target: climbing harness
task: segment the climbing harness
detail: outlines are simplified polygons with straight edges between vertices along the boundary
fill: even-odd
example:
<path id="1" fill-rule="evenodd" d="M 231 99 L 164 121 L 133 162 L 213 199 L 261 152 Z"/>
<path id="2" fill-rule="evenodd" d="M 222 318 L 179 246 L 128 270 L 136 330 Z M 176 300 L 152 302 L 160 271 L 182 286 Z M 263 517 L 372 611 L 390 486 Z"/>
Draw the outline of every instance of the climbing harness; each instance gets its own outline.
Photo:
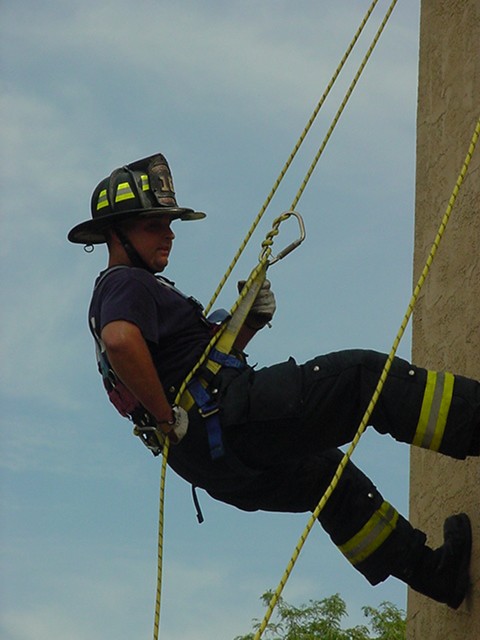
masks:
<path id="1" fill-rule="evenodd" d="M 130 419 L 135 424 L 134 433 L 140 437 L 144 445 L 156 456 L 162 452 L 165 436 L 157 427 L 156 420 L 138 401 L 125 385 L 121 382 L 108 361 L 105 346 L 97 329 L 95 317 L 91 316 L 89 320 L 89 327 L 95 342 L 97 366 L 102 378 L 104 386 L 110 401 L 121 415 Z M 174 283 L 163 276 L 155 275 L 156 280 L 160 286 L 168 289 L 184 299 L 191 304 L 200 319 L 210 328 L 214 325 L 203 315 L 203 307 L 200 302 L 191 296 L 187 296 L 175 287 Z M 119 270 L 130 269 L 125 265 L 116 265 L 105 270 L 96 281 L 94 291 L 98 289 L 111 274 Z"/>
<path id="2" fill-rule="evenodd" d="M 223 366 L 239 369 L 245 368 L 245 363 L 231 353 L 238 334 L 245 321 L 250 310 L 265 279 L 267 269 L 297 248 L 305 240 L 305 229 L 302 217 L 296 211 L 289 211 L 282 214 L 275 220 L 263 243 L 258 265 L 253 269 L 242 290 L 238 299 L 228 314 L 223 311 L 225 319 L 217 328 L 203 353 L 178 390 L 175 400 L 186 412 L 195 406 L 205 421 L 212 459 L 218 459 L 224 455 L 217 403 L 208 390 L 210 382 Z M 280 225 L 293 216 L 297 221 L 299 229 L 299 237 L 271 258 L 274 239 L 279 233 Z M 165 442 L 164 434 L 153 427 L 135 424 L 134 434 L 141 437 L 145 445 L 157 456 Z M 215 313 L 207 318 L 211 321 L 215 319 Z M 158 436 L 158 441 L 151 440 L 154 435 Z"/>

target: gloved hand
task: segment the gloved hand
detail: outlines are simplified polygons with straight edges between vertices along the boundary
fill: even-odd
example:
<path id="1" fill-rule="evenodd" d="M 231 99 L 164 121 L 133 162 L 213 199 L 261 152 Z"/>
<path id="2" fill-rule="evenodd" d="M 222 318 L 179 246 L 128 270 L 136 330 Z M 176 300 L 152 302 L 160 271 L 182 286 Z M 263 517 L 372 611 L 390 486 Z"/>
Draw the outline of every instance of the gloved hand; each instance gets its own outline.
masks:
<path id="1" fill-rule="evenodd" d="M 245 324 L 252 329 L 259 330 L 266 326 L 271 321 L 276 310 L 276 303 L 274 294 L 272 290 L 270 281 L 266 279 L 263 283 L 260 289 L 248 315 L 247 316 Z M 238 281 L 238 290 L 240 293 L 245 284 L 245 280 Z"/>
<path id="2" fill-rule="evenodd" d="M 188 418 L 188 414 L 181 406 L 174 405 L 172 408 L 175 423 L 172 429 L 168 432 L 168 436 L 172 444 L 178 444 L 183 438 L 186 434 L 188 430 L 189 419 Z"/>

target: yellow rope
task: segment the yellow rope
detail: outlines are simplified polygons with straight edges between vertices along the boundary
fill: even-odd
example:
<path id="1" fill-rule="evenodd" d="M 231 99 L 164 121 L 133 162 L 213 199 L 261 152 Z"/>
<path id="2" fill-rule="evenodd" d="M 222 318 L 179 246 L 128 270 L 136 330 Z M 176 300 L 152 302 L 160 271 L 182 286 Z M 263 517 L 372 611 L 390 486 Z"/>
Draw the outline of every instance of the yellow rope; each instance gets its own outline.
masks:
<path id="1" fill-rule="evenodd" d="M 158 640 L 159 634 L 163 565 L 164 516 L 166 477 L 169 446 L 169 440 L 168 437 L 164 439 L 162 454 L 162 459 L 160 487 L 158 531 L 157 562 L 157 582 L 155 606 L 154 628 L 153 639 Z M 271 248 L 272 242 L 269 235 L 276 235 L 278 226 L 286 217 L 281 215 L 274 223 L 272 231 L 268 234 L 263 246 L 263 250 L 257 265 L 252 271 L 231 311 L 232 316 L 247 293 L 249 288 L 249 284 L 257 277 L 262 269 L 265 269 L 271 254 Z M 206 360 L 209 352 L 218 341 L 222 333 L 222 328 L 211 339 L 208 346 L 195 366 L 185 379 L 182 384 L 176 397 L 176 402 L 178 402 L 190 381 L 198 369 Z"/>
<path id="2" fill-rule="evenodd" d="M 163 448 L 162 463 L 160 479 L 160 493 L 159 508 L 158 531 L 157 562 L 157 583 L 155 607 L 154 628 L 154 632 L 153 636 L 155 640 L 158 640 L 160 619 L 161 599 L 162 586 L 163 564 L 163 544 L 164 536 L 165 490 L 167 466 L 168 453 L 170 442 L 167 436 L 164 442 Z"/>
<path id="3" fill-rule="evenodd" d="M 358 28 L 350 44 L 344 54 L 322 96 L 319 101 L 285 164 L 260 210 L 245 237 L 227 270 L 221 280 L 210 301 L 206 307 L 205 312 L 209 312 L 219 295 L 254 232 L 257 227 L 295 157 L 297 153 L 304 141 L 318 114 L 361 34 L 378 0 L 373 0 L 366 14 Z"/>
<path id="4" fill-rule="evenodd" d="M 291 209 L 295 210 L 298 203 L 319 160 L 326 146 L 355 87 L 375 47 L 398 0 L 393 0 L 390 5 L 361 63 L 333 120 L 321 145 L 291 205 Z"/>
<path id="5" fill-rule="evenodd" d="M 426 262 L 408 305 L 407 310 L 391 349 L 375 390 L 363 417 L 357 432 L 341 461 L 328 488 L 310 517 L 304 530 L 301 535 L 278 586 L 270 601 L 264 618 L 253 640 L 259 640 L 266 628 L 275 607 L 309 534 L 325 505 L 335 489 L 343 472 L 368 424 L 388 375 L 400 342 L 403 336 L 422 288 L 426 279 L 450 218 L 451 213 L 461 186 L 466 174 L 480 134 L 480 117 L 474 131 L 465 160 L 449 200 L 447 208 L 443 217 Z"/>
<path id="6" fill-rule="evenodd" d="M 210 310 L 259 223 L 318 114 L 363 30 L 363 29 L 378 1 L 373 0 L 368 10 L 315 109 L 261 209 L 218 286 L 206 308 L 205 314 Z M 397 1 L 393 1 L 351 84 L 347 93 L 307 174 L 294 200 L 295 206 L 291 207 L 293 211 L 298 202 L 329 139 L 345 107 Z M 157 586 L 154 631 L 154 640 L 158 640 L 162 580 L 163 550 L 163 540 L 165 483 L 168 453 L 168 446 L 163 449 L 163 455 L 160 488 L 160 504 L 158 545 Z M 271 251 L 272 236 L 279 232 L 271 231 L 262 245 L 264 250 L 257 266 L 252 272 L 231 311 L 232 315 L 246 294 L 251 283 L 268 262 Z M 221 336 L 220 330 L 212 339 L 199 361 L 183 382 L 177 395 L 177 401 L 181 396 L 192 377 L 206 359 L 210 350 Z"/>

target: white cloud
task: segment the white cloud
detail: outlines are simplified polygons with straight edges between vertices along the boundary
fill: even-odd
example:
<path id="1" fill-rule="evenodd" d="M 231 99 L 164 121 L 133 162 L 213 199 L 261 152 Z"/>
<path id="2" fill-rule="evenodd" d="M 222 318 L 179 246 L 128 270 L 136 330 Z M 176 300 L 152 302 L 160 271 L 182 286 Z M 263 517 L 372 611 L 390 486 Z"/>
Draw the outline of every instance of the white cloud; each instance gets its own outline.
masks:
<path id="1" fill-rule="evenodd" d="M 155 96 L 172 104 L 194 103 L 199 99 L 204 100 L 204 108 L 216 113 L 230 108 L 247 114 L 250 118 L 296 114 L 303 117 L 307 107 L 321 94 L 363 16 L 363 7 L 353 9 L 350 3 L 336 3 L 335 14 L 317 3 L 305 3 L 306 12 L 297 12 L 294 20 L 286 3 L 230 3 L 224 6 L 214 3 L 186 2 L 179 4 L 142 2 L 132 5 L 127 2 L 86 2 L 69 12 L 50 10 L 42 11 L 32 20 L 13 26 L 11 37 L 22 38 L 27 48 L 40 49 L 57 71 L 49 82 L 62 93 L 62 102 L 69 93 L 83 106 L 90 106 L 107 91 L 113 89 L 119 101 L 132 99 L 131 91 L 143 88 L 137 102 L 145 109 L 147 102 Z M 405 37 L 405 30 L 395 22 L 395 13 L 387 29 L 388 47 L 383 48 L 382 55 L 369 64 L 375 64 L 374 83 L 387 82 L 389 77 L 396 78 L 390 87 L 400 92 L 404 57 L 394 60 L 394 43 Z M 374 13 L 364 39 L 371 37 L 381 18 Z M 84 69 L 82 89 L 73 74 L 67 74 L 68 65 L 73 69 Z M 353 57 L 358 63 L 367 43 L 362 40 Z M 45 41 L 45 30 L 55 31 L 55 37 Z"/>

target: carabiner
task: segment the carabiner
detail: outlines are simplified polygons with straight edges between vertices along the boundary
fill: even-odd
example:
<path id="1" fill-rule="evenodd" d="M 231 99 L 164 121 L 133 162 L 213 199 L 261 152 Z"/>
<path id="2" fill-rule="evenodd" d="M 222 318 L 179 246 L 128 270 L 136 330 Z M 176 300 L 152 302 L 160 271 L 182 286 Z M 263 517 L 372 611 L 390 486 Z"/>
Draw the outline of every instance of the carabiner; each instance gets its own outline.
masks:
<path id="1" fill-rule="evenodd" d="M 275 220 L 272 226 L 272 229 L 267 236 L 266 240 L 262 244 L 263 250 L 260 259 L 263 259 L 265 253 L 273 243 L 273 236 L 277 235 L 280 224 L 292 216 L 296 218 L 299 226 L 300 234 L 299 238 L 291 243 L 270 260 L 269 258 L 268 265 L 270 266 L 282 259 L 300 245 L 304 240 L 306 236 L 305 227 L 302 216 L 297 211 L 287 211 L 282 214 Z"/>

